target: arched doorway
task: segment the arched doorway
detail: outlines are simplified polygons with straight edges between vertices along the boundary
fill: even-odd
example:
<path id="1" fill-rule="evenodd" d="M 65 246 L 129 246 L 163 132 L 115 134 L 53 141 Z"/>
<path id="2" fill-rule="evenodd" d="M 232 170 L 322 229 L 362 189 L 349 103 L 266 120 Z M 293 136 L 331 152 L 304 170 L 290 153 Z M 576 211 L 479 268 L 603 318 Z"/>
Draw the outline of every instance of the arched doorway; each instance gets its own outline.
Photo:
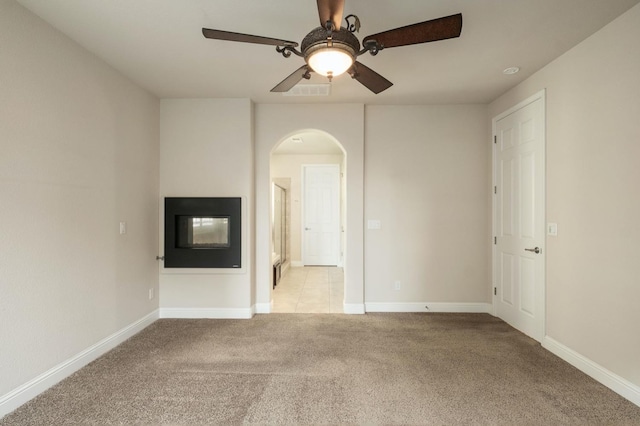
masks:
<path id="1" fill-rule="evenodd" d="M 271 205 L 269 216 L 272 253 L 271 259 L 272 312 L 297 313 L 344 313 L 344 290 L 343 256 L 345 243 L 344 232 L 346 217 L 346 152 L 340 143 L 328 133 L 315 129 L 306 129 L 289 134 L 277 142 L 270 154 Z M 313 176 L 322 176 L 314 180 Z"/>
<path id="2" fill-rule="evenodd" d="M 305 129 L 317 129 L 333 137 L 344 148 L 348 173 L 345 195 L 347 207 L 344 235 L 344 312 L 350 314 L 364 314 L 364 152 L 364 105 L 358 104 L 286 104 L 257 104 L 254 108 L 254 132 L 255 208 L 250 206 L 248 213 L 255 226 L 255 232 L 251 231 L 255 249 L 254 257 L 255 267 L 250 278 L 254 284 L 251 288 L 251 300 L 254 313 L 272 313 L 272 255 L 269 217 L 271 188 L 270 175 L 270 159 L 273 148 L 286 137 L 296 134 Z"/>

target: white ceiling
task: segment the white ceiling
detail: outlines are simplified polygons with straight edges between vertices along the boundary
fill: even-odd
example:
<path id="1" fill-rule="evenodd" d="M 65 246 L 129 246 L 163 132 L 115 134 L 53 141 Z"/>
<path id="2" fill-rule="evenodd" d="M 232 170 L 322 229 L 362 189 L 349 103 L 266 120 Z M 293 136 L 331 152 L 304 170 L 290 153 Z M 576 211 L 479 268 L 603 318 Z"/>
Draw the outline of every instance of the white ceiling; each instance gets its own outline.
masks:
<path id="1" fill-rule="evenodd" d="M 342 102 L 392 104 L 488 103 L 595 32 L 640 1 L 630 0 L 346 0 L 345 14 L 358 14 L 362 24 L 358 39 L 373 33 L 460 12 L 464 15 L 461 38 L 384 50 L 375 57 L 365 54 L 358 60 L 393 82 L 395 86 L 376 96 L 347 75 L 335 77 L 329 97 L 286 97 L 281 94 L 270 93 L 270 89 L 304 63 L 302 58 L 293 56 L 286 60 L 270 46 L 211 40 L 202 37 L 201 28 L 205 27 L 299 41 L 319 23 L 315 0 L 16 0 L 140 85 L 161 98 L 249 98 L 258 103 L 321 102 Z M 521 67 L 520 73 L 509 76 L 503 75 L 501 70 L 512 66 Z M 309 83 L 326 82 L 324 78 L 315 75 Z"/>

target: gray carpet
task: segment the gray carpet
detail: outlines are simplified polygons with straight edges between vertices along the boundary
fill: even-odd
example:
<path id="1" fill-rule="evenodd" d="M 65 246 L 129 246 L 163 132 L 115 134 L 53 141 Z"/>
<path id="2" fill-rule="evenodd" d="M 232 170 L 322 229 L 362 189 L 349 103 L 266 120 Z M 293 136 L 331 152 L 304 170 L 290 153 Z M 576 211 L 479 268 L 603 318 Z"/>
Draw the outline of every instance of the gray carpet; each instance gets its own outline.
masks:
<path id="1" fill-rule="evenodd" d="M 1 420 L 0 425 L 126 424 L 450 424 L 568 424 L 593 425 L 640 424 L 640 409 L 564 362 L 500 320 L 486 314 L 370 314 L 358 316 L 309 314 L 274 314 L 257 316 L 251 320 L 161 320 Z"/>

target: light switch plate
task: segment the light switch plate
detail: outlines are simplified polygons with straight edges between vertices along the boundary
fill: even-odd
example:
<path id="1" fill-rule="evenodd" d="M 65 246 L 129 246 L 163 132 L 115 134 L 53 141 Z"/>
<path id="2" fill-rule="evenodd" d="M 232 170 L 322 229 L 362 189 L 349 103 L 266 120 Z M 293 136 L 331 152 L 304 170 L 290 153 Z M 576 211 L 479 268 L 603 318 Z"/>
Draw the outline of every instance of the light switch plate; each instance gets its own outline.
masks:
<path id="1" fill-rule="evenodd" d="M 367 228 L 371 230 L 372 229 L 381 229 L 381 221 L 379 220 L 368 220 L 367 224 Z"/>
<path id="2" fill-rule="evenodd" d="M 547 226 L 547 235 L 552 236 L 557 236 L 558 234 L 558 227 L 557 223 L 548 223 Z"/>
<path id="3" fill-rule="evenodd" d="M 121 236 L 123 234 L 126 234 L 126 222 L 120 222 L 119 227 Z"/>

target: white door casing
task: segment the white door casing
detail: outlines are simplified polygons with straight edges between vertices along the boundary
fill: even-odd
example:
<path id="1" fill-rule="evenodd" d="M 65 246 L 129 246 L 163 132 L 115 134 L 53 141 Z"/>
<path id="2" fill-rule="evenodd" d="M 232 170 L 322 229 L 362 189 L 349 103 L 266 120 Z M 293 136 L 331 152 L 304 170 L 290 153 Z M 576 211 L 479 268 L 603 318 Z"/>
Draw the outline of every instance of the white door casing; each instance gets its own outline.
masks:
<path id="1" fill-rule="evenodd" d="M 545 92 L 540 92 L 493 119 L 494 141 L 494 248 L 493 253 L 494 313 L 509 324 L 538 341 L 542 341 L 545 333 L 545 139 Z"/>
<path id="2" fill-rule="evenodd" d="M 339 264 L 340 242 L 340 166 L 336 164 L 328 164 L 324 165 L 303 165 L 303 183 L 302 260 L 304 265 L 319 265 L 334 266 Z"/>

